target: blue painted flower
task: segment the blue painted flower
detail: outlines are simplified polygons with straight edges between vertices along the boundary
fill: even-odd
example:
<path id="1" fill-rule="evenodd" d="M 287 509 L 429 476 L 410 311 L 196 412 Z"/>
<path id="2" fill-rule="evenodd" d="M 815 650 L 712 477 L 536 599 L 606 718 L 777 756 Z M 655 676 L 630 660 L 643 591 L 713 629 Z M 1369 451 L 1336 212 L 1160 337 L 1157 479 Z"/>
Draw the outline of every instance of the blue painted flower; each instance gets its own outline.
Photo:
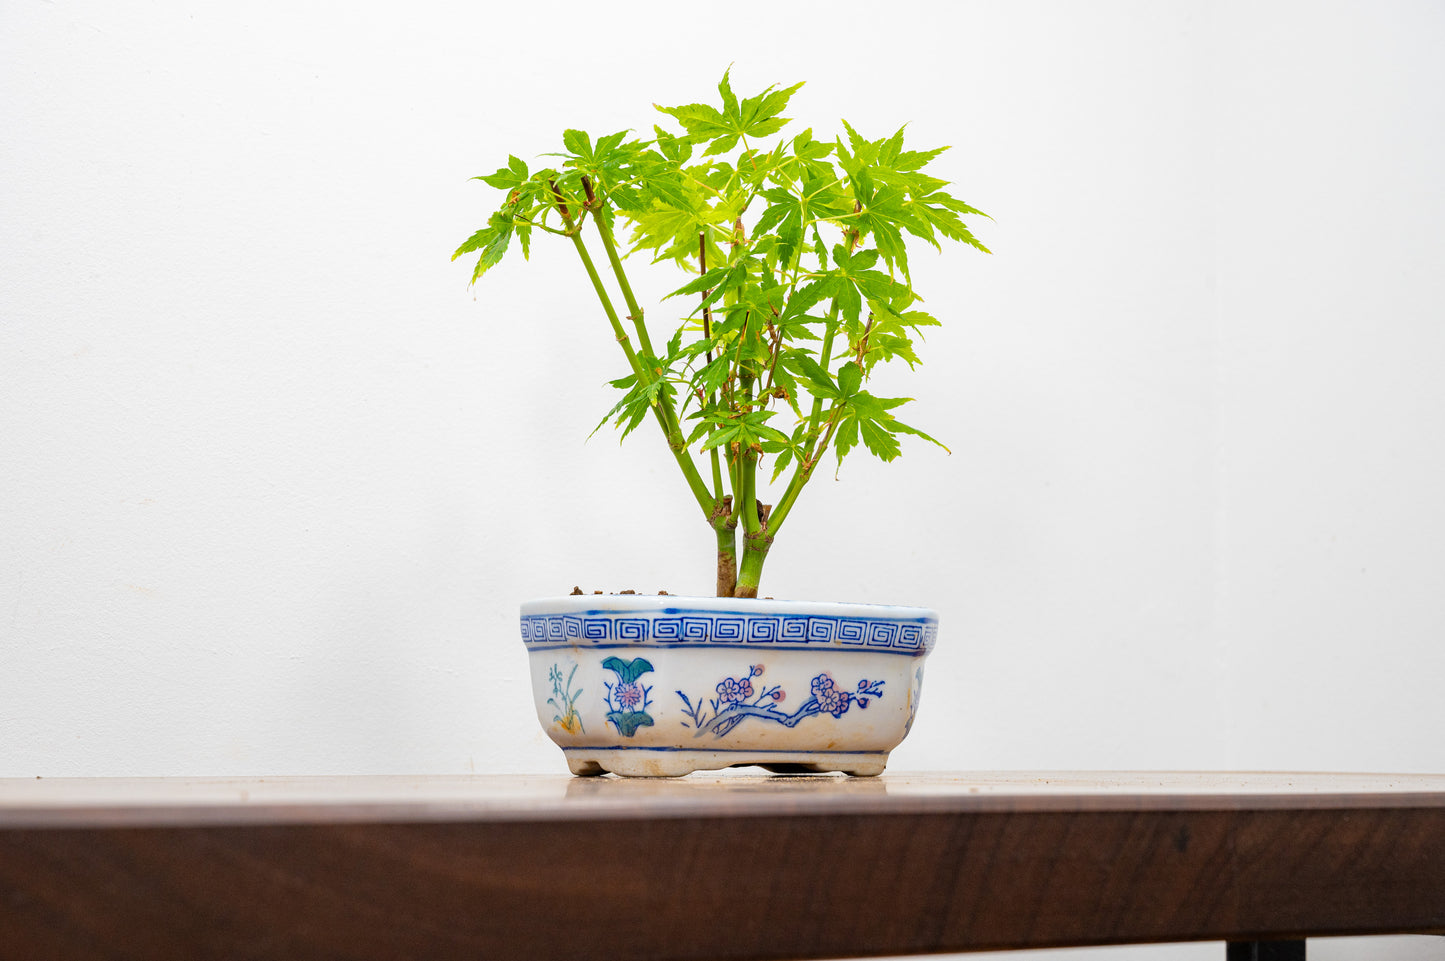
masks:
<path id="1" fill-rule="evenodd" d="M 837 689 L 832 678 L 826 674 L 820 674 L 811 681 L 811 690 L 814 698 L 818 704 L 820 711 L 832 714 L 836 718 L 840 718 L 848 709 L 852 696 L 847 692 Z"/>
<path id="2" fill-rule="evenodd" d="M 727 704 L 739 703 L 754 694 L 750 676 L 741 679 L 727 678 L 718 684 L 716 688 L 720 701 Z"/>

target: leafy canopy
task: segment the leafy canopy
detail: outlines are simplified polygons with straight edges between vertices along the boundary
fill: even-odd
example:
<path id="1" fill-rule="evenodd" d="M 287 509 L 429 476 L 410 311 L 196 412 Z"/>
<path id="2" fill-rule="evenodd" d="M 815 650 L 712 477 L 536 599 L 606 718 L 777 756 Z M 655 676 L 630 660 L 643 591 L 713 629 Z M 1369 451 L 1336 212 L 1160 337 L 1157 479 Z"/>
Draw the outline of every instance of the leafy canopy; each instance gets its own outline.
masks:
<path id="1" fill-rule="evenodd" d="M 630 373 L 611 382 L 623 395 L 607 416 L 627 435 L 653 411 L 702 505 L 715 523 L 726 486 L 738 503 L 752 494 L 751 472 L 770 457 L 774 480 L 792 468 L 788 490 L 773 515 L 772 533 L 827 450 L 840 462 L 859 446 L 887 462 L 899 455 L 901 434 L 938 442 L 895 416 L 909 398 L 875 396 L 865 388 L 877 364 L 898 361 L 916 367 L 921 330 L 940 322 L 922 309 L 910 275 L 910 249 L 953 241 L 987 252 L 963 218 L 985 215 L 948 191 L 949 183 L 924 171 L 947 148 L 907 149 L 904 128 L 872 140 L 844 121 L 841 135 L 819 140 L 811 127 L 787 136 L 785 112 L 801 83 L 739 99 L 726 72 L 717 87 L 720 102 L 655 107 L 665 119 L 643 135 L 625 130 L 598 136 L 569 128 L 550 166 L 534 171 L 514 155 L 494 173 L 477 178 L 506 194 L 499 208 L 453 255 L 476 254 L 473 283 L 502 260 L 515 236 L 525 258 L 535 230 L 572 238 L 630 362 Z M 662 348 L 655 351 L 622 267 L 616 229 L 627 232 L 627 254 L 675 264 L 694 276 L 671 293 L 687 310 Z M 581 238 L 590 219 L 623 291 L 638 340 L 625 331 Z M 690 463 L 695 454 L 709 457 L 714 465 L 711 491 Z"/>

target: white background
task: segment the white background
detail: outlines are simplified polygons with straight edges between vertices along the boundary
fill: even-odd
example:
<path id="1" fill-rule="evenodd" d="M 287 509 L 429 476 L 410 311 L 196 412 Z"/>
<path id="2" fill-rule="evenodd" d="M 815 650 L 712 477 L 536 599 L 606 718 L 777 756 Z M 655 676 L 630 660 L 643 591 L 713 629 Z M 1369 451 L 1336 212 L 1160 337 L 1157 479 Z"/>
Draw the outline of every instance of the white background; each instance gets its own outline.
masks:
<path id="1" fill-rule="evenodd" d="M 874 138 L 909 122 L 909 146 L 954 145 L 933 168 L 995 219 L 976 224 L 993 257 L 958 248 L 915 255 L 915 283 L 946 326 L 929 336 L 920 371 L 880 374 L 879 392 L 918 397 L 907 418 L 950 444 L 952 455 L 915 443 L 891 466 L 858 458 L 811 486 L 769 559 L 764 594 L 933 605 L 944 624 L 919 722 L 890 769 L 1275 769 L 1437 771 L 1445 765 L 1445 317 L 1445 8 L 1437 2 L 752 3 L 599 5 L 46 3 L 10 0 L 0 15 L 0 776 L 564 771 L 529 705 L 514 615 L 519 601 L 573 587 L 708 592 L 713 548 L 650 424 L 622 447 L 606 431 L 585 442 L 624 369 L 571 250 L 539 237 L 530 264 L 516 256 L 469 291 L 469 267 L 448 257 L 499 199 L 471 176 L 559 147 L 564 126 L 607 132 L 662 120 L 649 104 L 707 100 L 728 63 L 740 93 L 807 79 L 788 114 L 827 137 L 843 117 Z M 1101 956 L 1216 957 L 1217 945 L 1098 952 Z M 659 267 L 637 284 L 650 301 L 684 277 Z"/>

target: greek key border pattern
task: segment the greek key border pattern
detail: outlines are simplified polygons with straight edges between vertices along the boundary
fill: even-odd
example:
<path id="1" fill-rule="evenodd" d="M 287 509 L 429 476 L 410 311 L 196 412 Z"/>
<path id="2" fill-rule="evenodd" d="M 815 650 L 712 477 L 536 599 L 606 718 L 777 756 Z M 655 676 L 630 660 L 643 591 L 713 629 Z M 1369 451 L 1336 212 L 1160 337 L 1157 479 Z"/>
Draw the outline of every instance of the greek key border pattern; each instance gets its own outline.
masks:
<path id="1" fill-rule="evenodd" d="M 689 612 L 674 614 L 631 612 L 623 614 L 560 614 L 528 615 L 521 618 L 521 640 L 530 647 L 580 644 L 662 646 L 721 646 L 766 645 L 802 647 L 829 645 L 912 655 L 927 654 L 936 644 L 937 622 L 929 622 L 791 614 L 766 615 Z"/>

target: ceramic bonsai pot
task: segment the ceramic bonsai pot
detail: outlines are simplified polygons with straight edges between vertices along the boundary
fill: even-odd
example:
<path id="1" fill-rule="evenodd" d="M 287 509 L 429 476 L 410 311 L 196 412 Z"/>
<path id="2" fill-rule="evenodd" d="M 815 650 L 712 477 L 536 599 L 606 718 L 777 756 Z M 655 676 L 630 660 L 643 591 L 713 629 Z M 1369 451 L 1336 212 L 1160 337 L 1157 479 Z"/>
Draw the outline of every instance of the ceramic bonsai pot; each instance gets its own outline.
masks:
<path id="1" fill-rule="evenodd" d="M 932 610 L 912 607 L 665 595 L 578 595 L 534 600 L 521 606 L 521 635 L 529 654 L 534 699 L 542 728 L 563 751 L 575 775 L 678 776 L 697 771 L 756 764 L 776 772 L 842 772 L 857 776 L 878 775 L 913 723 L 921 692 L 924 659 L 936 641 L 938 618 Z"/>

